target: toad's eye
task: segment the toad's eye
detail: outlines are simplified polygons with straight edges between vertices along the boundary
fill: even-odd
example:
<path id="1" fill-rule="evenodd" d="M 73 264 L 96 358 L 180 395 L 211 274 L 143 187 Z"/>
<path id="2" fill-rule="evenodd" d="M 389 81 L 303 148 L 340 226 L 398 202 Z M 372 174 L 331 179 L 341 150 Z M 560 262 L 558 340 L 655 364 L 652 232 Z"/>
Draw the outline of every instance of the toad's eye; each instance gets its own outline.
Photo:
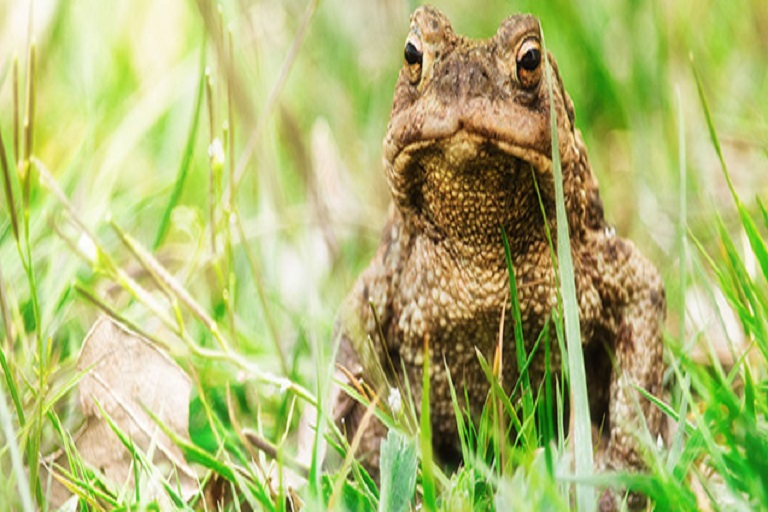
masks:
<path id="1" fill-rule="evenodd" d="M 539 49 L 534 47 L 530 47 L 519 58 L 517 62 L 518 67 L 528 71 L 532 71 L 536 69 L 540 64 L 541 54 Z"/>
<path id="2" fill-rule="evenodd" d="M 405 46 L 404 55 L 405 60 L 409 66 L 422 65 L 423 53 L 417 49 L 415 45 L 412 42 L 408 41 Z"/>
<path id="3" fill-rule="evenodd" d="M 410 82 L 415 85 L 421 81 L 422 75 L 424 55 L 422 43 L 420 36 L 415 32 L 411 32 L 406 42 L 404 50 L 405 69 Z"/>
<path id="4" fill-rule="evenodd" d="M 532 37 L 523 41 L 517 52 L 516 61 L 516 73 L 519 83 L 526 88 L 531 88 L 535 86 L 539 83 L 541 75 L 541 50 L 540 43 L 537 38 Z"/>

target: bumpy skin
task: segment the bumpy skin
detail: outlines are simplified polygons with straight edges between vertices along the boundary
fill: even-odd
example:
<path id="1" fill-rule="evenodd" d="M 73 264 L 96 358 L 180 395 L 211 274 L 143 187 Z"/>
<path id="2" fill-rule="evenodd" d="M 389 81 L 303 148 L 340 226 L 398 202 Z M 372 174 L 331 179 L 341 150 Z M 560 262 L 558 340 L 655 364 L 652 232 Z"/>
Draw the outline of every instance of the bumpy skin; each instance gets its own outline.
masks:
<path id="1" fill-rule="evenodd" d="M 551 147 L 550 108 L 555 109 L 592 417 L 598 442 L 596 455 L 598 468 L 643 469 L 642 448 L 637 434 L 643 431 L 640 411 L 654 439 L 660 430 L 660 412 L 634 390 L 634 384 L 657 396 L 662 392 L 662 326 L 665 316 L 665 292 L 658 272 L 629 241 L 617 237 L 605 221 L 596 178 L 591 170 L 580 132 L 574 128 L 574 112 L 552 57 L 553 103 L 549 101 L 543 59 L 535 69 L 526 69 L 525 52 L 540 47 L 539 21 L 525 14 L 508 18 L 490 40 L 473 40 L 455 35 L 445 15 L 426 6 L 413 13 L 409 38 L 412 63 L 405 62 L 398 79 L 387 135 L 384 141 L 384 164 L 393 202 L 378 251 L 348 297 L 338 321 L 337 335 L 341 337 L 338 363 L 386 396 L 387 365 L 384 350 L 388 351 L 397 372 L 404 365 L 417 407 L 420 401 L 425 339 L 429 348 L 432 427 L 438 453 L 447 454 L 459 441 L 443 360 L 459 390 L 466 387 L 474 414 L 483 408 L 489 385 L 475 355 L 475 348 L 492 361 L 505 304 L 503 385 L 510 392 L 518 377 L 509 300 L 508 275 L 500 231 L 502 225 L 508 235 L 516 277 L 527 354 L 557 303 L 557 286 L 541 208 L 533 180 L 537 181 L 552 234 L 556 229 Z M 352 440 L 360 424 L 365 408 L 336 390 L 336 418 Z M 383 426 L 374 419 L 361 435 L 359 452 L 375 474 Z M 530 368 L 533 384 L 541 382 L 545 365 L 543 350 L 539 349 Z M 561 365 L 559 349 L 553 345 L 550 364 L 555 372 Z M 615 498 L 608 492 L 601 497 L 601 508 L 616 508 Z M 641 505 L 644 498 L 632 495 L 630 505 Z M 373 305 L 381 323 L 379 329 L 368 303 Z"/>

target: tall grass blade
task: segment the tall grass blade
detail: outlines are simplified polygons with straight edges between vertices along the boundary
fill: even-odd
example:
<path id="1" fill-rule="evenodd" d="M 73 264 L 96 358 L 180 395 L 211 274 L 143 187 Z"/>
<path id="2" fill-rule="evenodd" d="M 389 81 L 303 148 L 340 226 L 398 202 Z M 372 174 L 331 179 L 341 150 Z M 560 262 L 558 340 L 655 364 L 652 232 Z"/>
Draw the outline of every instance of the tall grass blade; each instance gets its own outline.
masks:
<path id="1" fill-rule="evenodd" d="M 215 114 L 213 85 L 210 68 L 206 68 L 204 77 L 205 83 L 205 93 L 208 115 L 208 121 L 210 133 L 208 150 L 209 162 L 209 224 L 210 234 L 211 254 L 214 259 L 218 257 L 217 253 L 216 238 L 217 233 L 216 228 L 216 186 L 217 178 L 221 170 L 221 159 L 223 156 L 220 139 L 217 139 L 216 135 Z"/>
<path id="2" fill-rule="evenodd" d="M 533 400 L 529 375 L 526 362 L 525 343 L 522 327 L 522 323 L 519 300 L 517 292 L 515 273 L 508 240 L 505 230 L 502 225 L 501 232 L 509 278 L 510 295 L 512 302 L 511 310 L 513 315 L 515 344 L 515 349 L 521 386 L 521 390 L 523 407 L 523 414 L 524 418 L 528 418 L 533 417 L 534 413 Z M 533 432 L 524 432 L 524 439 L 530 441 L 534 440 Z"/>
<path id="3" fill-rule="evenodd" d="M 553 413 L 554 407 L 552 383 L 551 362 L 549 328 L 545 328 L 544 335 L 544 359 L 545 363 L 544 386 L 544 396 L 540 403 L 540 411 L 539 416 L 542 424 L 538 430 L 542 436 L 542 440 L 547 471 L 550 477 L 554 477 L 554 463 L 551 442 L 555 439 L 553 419 Z"/>
<path id="4" fill-rule="evenodd" d="M 189 131 L 182 159 L 170 198 L 161 218 L 160 224 L 153 245 L 153 250 L 156 250 L 166 235 L 169 228 L 171 215 L 181 195 L 194 154 L 194 149 L 196 145 L 197 133 L 205 88 L 205 55 L 206 45 L 204 40 L 201 49 L 201 69 L 192 120 Z"/>
<path id="5" fill-rule="evenodd" d="M 36 48 L 34 44 L 29 46 L 28 60 L 25 113 L 23 124 L 23 133 L 24 139 L 22 164 L 23 188 L 23 201 L 25 213 L 25 231 L 29 231 L 29 214 L 31 187 L 32 180 L 31 175 L 31 171 L 30 158 L 33 153 L 34 145 L 34 122 L 35 104 L 34 100 L 35 86 L 36 54 Z"/>
<path id="6" fill-rule="evenodd" d="M 152 476 L 156 483 L 160 484 L 168 497 L 176 507 L 179 507 L 184 510 L 191 510 L 185 502 L 172 486 L 160 474 L 157 467 L 152 462 L 134 443 L 134 441 L 113 419 L 102 407 L 100 403 L 96 402 L 94 403 L 112 431 L 134 459 L 133 468 L 134 483 L 137 503 L 141 503 L 140 486 L 140 473 L 142 469 Z M 157 423 L 164 430 L 162 422 Z M 156 417 L 153 416 L 154 421 L 158 421 Z"/>
<path id="7" fill-rule="evenodd" d="M 239 184 L 245 173 L 248 165 L 256 150 L 257 144 L 266 125 L 268 119 L 283 89 L 307 33 L 310 24 L 320 0 L 310 0 L 305 10 L 290 48 L 259 118 L 258 123 L 248 140 L 235 168 L 234 181 L 229 184 L 229 194 L 236 194 Z"/>
<path id="8" fill-rule="evenodd" d="M 377 394 L 368 404 L 354 436 L 350 444 L 343 462 L 334 483 L 332 492 L 329 499 L 328 504 L 328 509 L 334 509 L 336 503 L 340 503 L 344 488 L 347 480 L 347 476 L 349 472 L 359 465 L 355 457 L 358 452 L 359 445 L 366 430 L 371 421 L 375 420 L 375 412 L 379 402 L 379 397 Z"/>
<path id="9" fill-rule="evenodd" d="M 20 111 L 19 82 L 19 70 L 18 57 L 14 57 L 13 64 L 12 78 L 13 110 L 13 145 L 14 159 L 18 165 L 20 154 L 20 135 L 19 131 L 20 121 Z"/>
<path id="10" fill-rule="evenodd" d="M 227 151 L 228 149 L 228 158 L 229 182 L 234 184 L 235 178 L 235 151 L 234 151 L 236 139 L 235 131 L 234 108 L 233 92 L 235 52 L 234 51 L 234 38 L 232 29 L 230 26 L 227 31 L 228 41 L 227 80 L 227 110 L 228 136 Z M 235 202 L 236 194 L 229 194 L 227 210 L 231 214 L 235 213 Z M 225 225 L 230 226 L 229 221 Z"/>
<path id="11" fill-rule="evenodd" d="M 248 239 L 245 232 L 240 215 L 236 213 L 235 218 L 236 226 L 256 290 L 257 294 L 267 326 L 279 360 L 282 372 L 285 376 L 289 374 L 288 365 L 280 339 L 278 328 L 272 312 L 272 304 L 267 296 L 264 284 L 263 274 L 251 249 L 248 243 Z"/>
<path id="12" fill-rule="evenodd" d="M 768 248 L 760 235 L 756 225 L 738 196 L 733 185 L 730 174 L 723 156 L 721 146 L 714 125 L 703 89 L 702 81 L 692 59 L 691 64 L 695 76 L 699 98 L 703 108 L 710 136 L 715 149 L 730 192 L 734 202 L 737 207 L 742 225 L 759 264 L 765 280 L 768 281 Z"/>
<path id="13" fill-rule="evenodd" d="M 592 474 L 594 465 L 591 432 L 591 424 L 580 329 L 578 304 L 570 245 L 568 222 L 565 209 L 562 171 L 560 159 L 556 112 L 554 108 L 552 70 L 546 57 L 547 53 L 542 32 L 542 44 L 545 63 L 550 110 L 552 161 L 556 199 L 557 245 L 558 263 L 560 279 L 560 289 L 562 298 L 568 359 L 569 376 L 574 437 L 571 441 L 574 446 L 576 473 L 578 478 L 589 478 Z M 583 512 L 595 510 L 595 492 L 588 484 L 576 483 L 576 498 L 578 509 Z"/>
<path id="14" fill-rule="evenodd" d="M 13 191 L 13 186 L 10 167 L 8 163 L 7 155 L 5 145 L 2 136 L 2 131 L 0 131 L 0 166 L 2 169 L 5 191 L 6 202 L 9 212 L 11 220 L 11 225 L 14 237 L 14 238 L 18 244 L 20 240 L 20 237 L 18 219 Z"/>
<path id="15" fill-rule="evenodd" d="M 724 292 L 733 296 L 735 309 L 745 327 L 755 338 L 758 347 L 762 352 L 764 358 L 768 359 L 768 332 L 765 320 L 758 312 L 765 311 L 764 297 L 759 294 L 760 290 L 753 281 L 743 262 L 739 251 L 730 236 L 729 232 L 722 219 L 718 217 L 717 224 L 721 242 L 726 258 L 726 273 L 720 274 L 722 278 L 720 284 Z"/>
<path id="16" fill-rule="evenodd" d="M 462 459 L 466 461 L 470 456 L 470 449 L 468 439 L 468 432 L 464 420 L 464 415 L 459 404 L 455 388 L 448 363 L 444 360 L 444 365 L 453 408 L 457 423 L 457 429 L 462 451 Z"/>
<path id="17" fill-rule="evenodd" d="M 680 92 L 677 88 L 678 118 L 679 170 L 679 217 L 678 244 L 678 257 L 680 266 L 679 283 L 680 295 L 680 310 L 685 312 L 686 296 L 686 267 L 687 257 L 686 234 L 687 215 L 686 200 L 686 152 L 684 122 Z M 682 395 L 678 416 L 678 421 L 667 459 L 667 470 L 671 471 L 679 461 L 684 447 L 685 419 L 687 415 L 688 404 L 687 393 Z M 680 315 L 678 327 L 679 342 L 685 344 L 685 315 Z M 681 384 L 687 390 L 690 386 L 690 376 L 686 371 Z M 678 367 L 676 359 L 673 364 Z M 677 373 L 683 370 L 676 368 Z"/>
<path id="18" fill-rule="evenodd" d="M 761 211 L 763 219 L 766 229 L 768 229 L 768 212 L 759 197 L 756 197 L 756 200 L 759 207 Z"/>
<path id="19" fill-rule="evenodd" d="M 425 509 L 429 511 L 433 511 L 437 510 L 436 499 L 435 479 L 433 469 L 432 439 L 429 396 L 430 398 L 430 375 L 429 368 L 430 364 L 429 349 L 429 337 L 425 335 L 423 349 L 423 372 L 421 404 L 420 433 L 420 439 L 422 474 L 423 502 Z"/>
<path id="20" fill-rule="evenodd" d="M 2 170 L 5 190 L 6 203 L 10 214 L 12 231 L 17 245 L 20 243 L 19 228 L 15 202 L 13 191 L 13 186 L 10 167 L 8 163 L 5 145 L 0 130 L 0 166 Z M 4 350 L 0 346 L 0 362 L 16 411 L 20 425 L 24 426 L 26 422 L 24 411 L 22 406 L 17 387 L 7 361 Z M 5 332 L 10 348 L 11 343 L 13 326 L 8 304 L 5 282 L 0 270 L 0 305 Z M 12 443 L 11 439 L 6 436 L 7 442 Z"/>
<path id="21" fill-rule="evenodd" d="M 23 249 L 19 246 L 20 257 L 23 263 L 28 283 L 34 324 L 37 366 L 37 389 L 39 393 L 46 389 L 49 369 L 46 346 L 43 339 L 38 290 L 30 234 L 32 172 L 31 159 L 34 147 L 36 67 L 36 44 L 31 42 L 28 48 L 27 78 L 23 130 L 23 154 L 21 164 L 23 227 Z M 39 504 L 43 498 L 39 474 L 40 447 L 42 442 L 43 419 L 44 415 L 42 394 L 38 394 L 35 412 L 32 422 L 30 434 L 28 438 L 27 451 L 30 484 L 35 490 L 35 496 Z"/>
<path id="22" fill-rule="evenodd" d="M 11 414 L 6 403 L 5 394 L 0 386 L 0 423 L 5 441 L 5 447 L 9 450 L 11 459 L 12 467 L 23 510 L 29 512 L 36 510 L 30 493 L 30 489 L 25 470 L 17 442 L 16 432 L 14 432 Z"/>
<path id="23" fill-rule="evenodd" d="M 499 381 L 494 375 L 492 366 L 487 361 L 477 347 L 475 347 L 476 355 L 479 364 L 491 388 L 489 398 L 498 397 L 504 405 L 515 430 L 519 433 L 523 431 L 523 422 L 526 418 L 521 421 L 511 401 L 504 391 L 500 387 Z M 491 399 L 487 401 L 483 413 L 492 414 L 492 407 L 489 406 Z M 480 422 L 482 428 L 487 427 L 491 424 L 491 420 Z M 514 396 L 516 388 L 509 395 Z M 480 444 L 485 446 L 485 443 Z"/>
<path id="24" fill-rule="evenodd" d="M 4 347 L 0 347 L 0 364 L 15 408 L 19 423 L 22 427 L 26 424 L 26 420 L 24 411 L 18 388 L 14 379 L 14 375 L 6 357 L 6 352 Z M 6 336 L 9 342 L 8 347 L 12 345 L 10 342 L 12 329 L 10 314 L 7 309 L 7 298 L 4 279 L 0 271 L 0 306 L 4 310 L 2 315 Z"/>

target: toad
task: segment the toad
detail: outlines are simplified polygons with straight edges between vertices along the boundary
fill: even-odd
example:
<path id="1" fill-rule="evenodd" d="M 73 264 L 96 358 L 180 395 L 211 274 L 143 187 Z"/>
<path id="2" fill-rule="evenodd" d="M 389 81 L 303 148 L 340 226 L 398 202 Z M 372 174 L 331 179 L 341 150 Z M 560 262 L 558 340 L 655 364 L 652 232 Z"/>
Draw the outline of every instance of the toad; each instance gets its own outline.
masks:
<path id="1" fill-rule="evenodd" d="M 553 80 L 550 103 L 539 22 L 530 15 L 515 15 L 504 21 L 490 40 L 474 40 L 455 34 L 448 19 L 434 8 L 421 7 L 412 14 L 383 150 L 383 162 L 392 200 L 379 249 L 343 304 L 337 323 L 339 379 L 343 382 L 366 381 L 385 401 L 393 382 L 407 380 L 418 410 L 421 399 L 423 359 L 430 357 L 430 410 L 435 453 L 447 460 L 458 451 L 457 423 L 448 384 L 448 371 L 460 397 L 465 389 L 472 415 L 478 415 L 486 401 L 490 384 L 475 351 L 491 362 L 500 335 L 503 339 L 502 388 L 511 393 L 518 379 L 508 273 L 501 231 L 507 234 L 516 283 L 526 355 L 531 353 L 543 328 L 554 330 L 549 319 L 558 302 L 558 284 L 546 225 L 555 234 L 556 222 L 550 110 L 555 109 L 567 215 L 598 469 L 643 470 L 643 446 L 637 434 L 647 427 L 654 439 L 660 431 L 661 412 L 636 390 L 637 386 L 658 397 L 662 386 L 662 331 L 666 308 L 665 291 L 658 271 L 631 242 L 618 236 L 605 220 L 597 183 L 580 132 L 574 126 L 574 106 L 566 93 L 554 59 L 549 57 Z M 377 474 L 379 445 L 387 429 L 377 420 L 361 422 L 367 408 L 336 388 L 333 414 L 351 441 L 362 424 L 358 454 L 366 467 Z M 533 354 L 528 373 L 535 390 L 543 380 L 546 363 L 540 346 Z M 555 344 L 548 361 L 553 374 L 559 374 L 562 357 Z M 610 492 L 600 497 L 603 510 L 618 506 Z M 630 494 L 630 504 L 634 509 L 646 500 Z"/>

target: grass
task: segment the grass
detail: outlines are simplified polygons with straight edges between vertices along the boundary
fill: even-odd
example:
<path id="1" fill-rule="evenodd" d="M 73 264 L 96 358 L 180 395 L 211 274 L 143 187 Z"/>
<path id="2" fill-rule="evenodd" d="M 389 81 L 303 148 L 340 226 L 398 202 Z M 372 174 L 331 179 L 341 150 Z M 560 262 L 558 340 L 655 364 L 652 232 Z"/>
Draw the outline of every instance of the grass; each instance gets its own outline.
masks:
<path id="1" fill-rule="evenodd" d="M 380 165 L 381 147 L 411 6 L 402 3 L 342 4 L 336 0 L 238 3 L 119 1 L 13 2 L 0 9 L 0 100 L 0 156 L 4 193 L 0 215 L 0 307 L 2 336 L 0 402 L 0 508 L 27 510 L 54 507 L 49 455 L 59 452 L 67 464 L 59 472 L 85 508 L 214 507 L 207 495 L 237 495 L 226 509 L 288 510 L 300 498 L 308 509 L 324 508 L 332 497 L 338 509 L 408 509 L 417 493 L 425 508 L 440 510 L 569 509 L 571 485 L 588 491 L 596 484 L 641 489 L 660 509 L 759 509 L 768 506 L 767 360 L 768 356 L 768 211 L 764 208 L 768 184 L 768 76 L 765 2 L 716 3 L 520 3 L 490 2 L 484 12 L 452 2 L 440 2 L 459 33 L 487 37 L 513 8 L 540 16 L 550 50 L 556 58 L 599 179 L 608 217 L 663 271 L 669 304 L 666 346 L 668 396 L 656 398 L 669 420 L 671 448 L 648 450 L 648 475 L 587 475 L 590 464 L 573 474 L 562 413 L 563 374 L 549 371 L 542 387 L 520 381 L 520 402 L 495 385 L 480 419 L 465 416 L 463 389 L 453 389 L 464 464 L 453 474 L 432 466 L 425 420 L 418 441 L 410 427 L 386 440 L 386 484 L 378 489 L 351 456 L 346 470 L 323 471 L 315 454 L 305 467 L 295 459 L 300 411 L 316 400 L 326 409 L 332 325 L 341 300 L 375 249 L 389 198 Z M 106 480 L 84 462 L 75 440 L 84 418 L 77 396 L 77 357 L 85 335 L 102 312 L 120 320 L 169 352 L 193 381 L 187 440 L 160 424 L 200 473 L 200 491 L 183 500 L 173 479 L 164 480 L 159 495 Z M 138 482 L 156 480 L 162 465 L 115 426 L 129 448 Z M 557 350 L 572 338 L 566 310 L 565 333 L 559 321 L 558 339 L 540 338 L 536 350 Z M 285 468 L 309 471 L 308 485 L 294 494 Z M 483 363 L 490 381 L 497 382 L 500 358 Z M 330 431 L 328 451 L 344 450 Z M 586 441 L 577 441 L 576 449 L 591 454 Z M 531 354 L 514 355 L 521 366 Z"/>

